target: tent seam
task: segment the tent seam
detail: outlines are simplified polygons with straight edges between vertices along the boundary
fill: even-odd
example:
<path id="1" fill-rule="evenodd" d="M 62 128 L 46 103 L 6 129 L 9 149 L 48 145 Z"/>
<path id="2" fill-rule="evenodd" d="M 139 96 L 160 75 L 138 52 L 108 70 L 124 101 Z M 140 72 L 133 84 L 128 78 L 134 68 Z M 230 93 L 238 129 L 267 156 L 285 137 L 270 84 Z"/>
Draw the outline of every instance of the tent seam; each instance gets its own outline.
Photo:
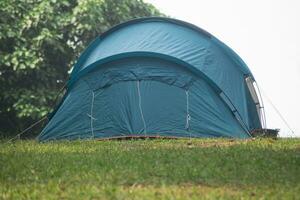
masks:
<path id="1" fill-rule="evenodd" d="M 138 99 L 139 104 L 139 108 L 140 112 L 144 127 L 144 133 L 146 137 L 147 134 L 147 130 L 146 123 L 144 117 L 141 103 L 141 99 L 140 86 L 140 80 L 138 80 L 137 83 Z"/>

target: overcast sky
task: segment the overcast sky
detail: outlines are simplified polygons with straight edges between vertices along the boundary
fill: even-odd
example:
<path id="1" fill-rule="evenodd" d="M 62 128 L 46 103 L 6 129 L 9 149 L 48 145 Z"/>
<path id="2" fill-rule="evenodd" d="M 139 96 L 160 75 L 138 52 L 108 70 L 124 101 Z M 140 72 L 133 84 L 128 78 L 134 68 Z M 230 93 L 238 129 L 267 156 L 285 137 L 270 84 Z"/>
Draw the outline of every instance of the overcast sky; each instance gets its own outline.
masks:
<path id="1" fill-rule="evenodd" d="M 171 17 L 192 23 L 206 30 L 235 50 L 247 64 L 254 75 L 258 84 L 262 90 L 265 106 L 267 118 L 267 126 L 270 128 L 281 128 L 280 136 L 289 136 L 293 135 L 288 128 L 276 113 L 267 99 L 268 97 L 287 121 L 290 126 L 295 132 L 294 136 L 300 137 L 300 0 L 250 0 L 246 1 L 234 0 L 144 0 L 151 3 L 164 13 Z"/>

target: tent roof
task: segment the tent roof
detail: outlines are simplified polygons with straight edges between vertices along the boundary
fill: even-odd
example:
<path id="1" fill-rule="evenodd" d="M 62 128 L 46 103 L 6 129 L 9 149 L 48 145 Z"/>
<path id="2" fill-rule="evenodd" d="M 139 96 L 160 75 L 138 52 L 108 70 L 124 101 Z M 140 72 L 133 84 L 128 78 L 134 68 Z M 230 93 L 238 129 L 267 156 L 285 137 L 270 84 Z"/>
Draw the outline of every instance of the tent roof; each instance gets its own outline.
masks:
<path id="1" fill-rule="evenodd" d="M 209 39 L 211 43 L 215 44 L 223 53 L 235 63 L 239 70 L 241 70 L 244 75 L 250 75 L 254 79 L 253 75 L 247 66 L 241 58 L 230 48 L 208 32 L 190 23 L 175 19 L 162 17 L 148 17 L 144 18 L 139 18 L 128 21 L 117 25 L 111 28 L 96 38 L 88 47 L 82 54 L 75 65 L 72 72 L 69 83 L 69 86 L 85 73 L 81 72 L 84 68 L 88 68 L 93 66 L 97 61 L 100 65 L 100 60 L 109 60 L 111 61 L 117 59 L 119 56 L 114 57 L 113 55 L 109 56 L 111 58 L 105 57 L 106 58 L 100 57 L 91 63 L 86 63 L 88 57 L 99 45 L 101 48 L 101 42 L 105 40 L 108 36 L 126 27 L 137 24 L 152 22 L 156 22 L 174 24 L 183 27 L 187 28 L 196 32 L 202 37 Z M 125 55 L 130 56 L 130 53 Z M 134 55 L 137 52 L 133 52 Z M 90 70 L 84 70 L 86 72 Z"/>

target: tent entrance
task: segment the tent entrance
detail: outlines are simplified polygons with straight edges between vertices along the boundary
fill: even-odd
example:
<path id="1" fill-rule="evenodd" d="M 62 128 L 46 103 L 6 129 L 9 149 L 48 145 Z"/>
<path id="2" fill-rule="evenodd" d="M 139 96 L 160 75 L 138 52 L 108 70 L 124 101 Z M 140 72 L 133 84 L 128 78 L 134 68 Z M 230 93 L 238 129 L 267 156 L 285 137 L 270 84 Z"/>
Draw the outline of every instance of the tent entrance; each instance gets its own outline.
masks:
<path id="1" fill-rule="evenodd" d="M 159 136 L 164 137 L 173 136 L 182 136 L 183 133 L 188 134 L 189 123 L 190 117 L 188 112 L 189 106 L 187 102 L 188 100 L 188 92 L 181 88 L 158 81 L 150 80 L 135 80 L 133 81 L 124 81 L 118 82 L 110 86 L 95 91 L 91 113 L 93 113 L 92 124 L 91 130 L 95 137 L 108 136 L 112 137 L 123 136 L 133 136 L 148 137 Z"/>

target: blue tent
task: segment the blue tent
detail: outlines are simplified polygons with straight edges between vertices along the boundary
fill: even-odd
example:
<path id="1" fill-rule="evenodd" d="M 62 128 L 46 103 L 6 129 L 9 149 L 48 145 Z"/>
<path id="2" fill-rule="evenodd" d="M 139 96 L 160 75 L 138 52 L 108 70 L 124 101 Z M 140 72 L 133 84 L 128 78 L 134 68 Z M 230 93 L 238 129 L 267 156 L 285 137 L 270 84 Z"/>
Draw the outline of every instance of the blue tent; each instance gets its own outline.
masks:
<path id="1" fill-rule="evenodd" d="M 251 137 L 251 130 L 262 128 L 260 105 L 254 85 L 254 77 L 246 65 L 236 53 L 209 33 L 189 23 L 169 18 L 152 17 L 136 19 L 117 25 L 95 39 L 82 54 L 73 69 L 67 87 L 67 91 L 62 101 L 52 114 L 50 120 L 39 136 L 40 141 L 64 139 L 112 138 L 129 137 L 222 137 L 245 138 Z"/>

